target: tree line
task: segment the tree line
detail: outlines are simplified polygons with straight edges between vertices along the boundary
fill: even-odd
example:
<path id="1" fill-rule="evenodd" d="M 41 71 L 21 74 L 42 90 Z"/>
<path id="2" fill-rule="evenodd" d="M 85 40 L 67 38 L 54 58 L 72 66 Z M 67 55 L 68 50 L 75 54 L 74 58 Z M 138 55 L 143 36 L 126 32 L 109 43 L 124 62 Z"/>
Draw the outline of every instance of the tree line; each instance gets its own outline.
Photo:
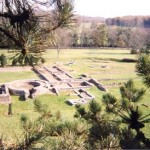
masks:
<path id="1" fill-rule="evenodd" d="M 106 24 L 110 26 L 111 25 L 121 26 L 128 27 L 137 27 L 150 28 L 150 16 L 123 16 L 125 17 L 120 17 L 110 18 L 106 19 Z"/>
<path id="2" fill-rule="evenodd" d="M 72 46 L 75 47 L 110 47 L 114 48 L 117 47 L 124 48 L 128 48 L 134 50 L 138 50 L 147 49 L 149 46 L 149 38 L 150 34 L 149 30 L 147 30 L 143 28 L 136 28 L 122 27 L 112 26 L 108 26 L 104 24 L 100 24 L 102 25 L 93 25 L 89 28 L 91 29 L 83 29 L 81 33 L 77 32 L 77 30 L 75 34 L 73 34 L 72 42 Z"/>
<path id="3" fill-rule="evenodd" d="M 70 29 L 58 29 L 51 35 L 52 41 L 49 41 L 47 38 L 47 43 L 43 43 L 43 47 L 41 44 L 41 52 L 46 48 L 58 48 L 56 47 L 65 48 L 75 48 L 82 47 L 80 48 L 90 47 L 94 47 L 98 48 L 99 47 L 126 48 L 130 49 L 134 52 L 138 52 L 137 51 L 149 49 L 150 45 L 150 32 L 148 29 L 140 28 L 119 27 L 115 26 L 108 26 L 104 24 L 96 25 L 97 24 L 92 24 L 91 26 L 87 28 L 83 28 L 81 32 L 79 32 L 79 28 L 74 27 Z M 1 47 L 9 47 L 13 48 L 11 44 L 13 44 L 12 43 L 9 38 L 5 38 L 2 34 L 4 33 L 0 33 L 1 35 L 1 40 L 0 38 L 1 43 Z M 40 52 L 39 48 L 37 52 L 35 53 Z M 39 41 L 37 42 L 40 42 L 40 38 Z"/>
<path id="4" fill-rule="evenodd" d="M 101 18 L 97 21 L 93 19 L 76 16 L 75 18 L 70 21 L 66 22 L 66 27 L 63 22 L 61 26 L 54 18 L 49 19 L 48 15 L 53 16 L 50 12 L 37 11 L 36 9 L 35 14 L 35 19 L 29 18 L 28 24 L 26 21 L 20 22 L 14 22 L 13 25 L 11 19 L 2 15 L 1 20 L 1 25 L 3 28 L 0 33 L 0 48 L 13 48 L 22 49 L 22 52 L 29 51 L 32 53 L 36 53 L 36 55 L 41 52 L 48 48 L 63 48 L 92 47 L 99 47 L 126 48 L 131 49 L 131 53 L 136 53 L 141 50 L 149 49 L 150 45 L 149 36 L 150 38 L 150 32 L 149 28 L 143 28 L 142 23 L 148 21 L 150 17 L 139 17 L 141 16 L 133 17 L 125 17 L 106 19 L 105 21 Z M 10 24 L 11 28 L 5 27 L 5 23 L 7 20 L 7 24 Z M 120 24 L 115 23 L 117 19 L 121 21 L 127 23 L 118 23 Z M 67 14 L 71 19 L 72 15 L 71 12 Z M 17 42 L 17 40 L 21 41 L 21 38 L 23 43 Z M 69 28 L 66 28 L 68 22 Z M 13 33 L 13 41 L 11 37 Z M 23 23 L 26 27 L 26 28 L 23 27 Z M 28 30 L 27 28 L 26 24 L 28 25 Z M 52 23 L 53 27 L 50 27 Z M 4 32 L 5 30 L 10 32 Z M 9 35 L 8 37 L 8 33 L 12 33 Z M 16 57 L 16 61 L 19 59 Z M 5 6 L 8 10 L 10 9 Z M 29 49 L 25 51 L 24 49 Z M 136 23 L 132 22 L 136 21 Z M 20 46 L 17 44 L 21 44 Z M 26 48 L 25 47 L 26 44 Z"/>

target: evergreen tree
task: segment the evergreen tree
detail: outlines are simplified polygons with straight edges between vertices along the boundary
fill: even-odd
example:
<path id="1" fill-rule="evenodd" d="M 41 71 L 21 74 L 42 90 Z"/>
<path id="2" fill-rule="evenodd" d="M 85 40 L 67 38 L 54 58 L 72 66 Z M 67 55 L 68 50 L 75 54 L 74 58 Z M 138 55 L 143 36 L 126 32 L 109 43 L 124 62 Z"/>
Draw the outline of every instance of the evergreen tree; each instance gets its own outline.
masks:
<path id="1" fill-rule="evenodd" d="M 142 107 L 137 103 L 143 98 L 145 91 L 144 89 L 136 89 L 132 80 L 129 80 L 128 82 L 123 85 L 125 86 L 120 87 L 121 99 L 118 100 L 117 98 L 110 94 L 105 94 L 103 97 L 103 102 L 106 106 L 106 111 L 111 114 L 114 114 L 115 118 L 115 120 L 127 125 L 129 132 L 133 131 L 132 130 L 136 133 L 133 139 L 132 140 L 132 146 L 134 146 L 129 148 L 142 148 L 142 146 L 141 141 L 144 145 L 143 149 L 144 148 L 150 148 L 150 139 L 147 139 L 141 129 L 145 127 L 145 124 L 150 122 L 150 114 L 143 115 L 143 114 L 140 108 Z M 125 142 L 123 141 L 123 139 L 120 144 Z M 130 147 L 125 147 L 128 148 Z"/>
<path id="2" fill-rule="evenodd" d="M 0 2 L 0 17 L 1 21 L 0 28 L 0 32 L 6 36 L 6 37 L 12 41 L 10 46 L 12 49 L 12 47 L 20 50 L 20 53 L 16 54 L 12 59 L 16 61 L 14 62 L 19 62 L 22 66 L 22 64 L 26 63 L 23 61 L 28 60 L 31 65 L 33 65 L 31 61 L 30 61 L 34 56 L 35 60 L 37 57 L 41 57 L 41 54 L 45 48 L 49 47 L 53 42 L 52 41 L 52 35 L 53 31 L 59 28 L 67 27 L 72 23 L 73 9 L 73 4 L 71 0 L 52 0 L 45 2 L 33 0 L 3 0 L 1 1 Z M 47 12 L 47 15 L 41 15 L 43 6 L 44 7 L 48 7 L 53 8 L 53 11 L 49 12 Z"/>
<path id="3" fill-rule="evenodd" d="M 139 76 L 142 77 L 144 83 L 149 89 L 150 87 L 150 56 L 147 54 L 143 55 L 141 55 L 139 56 L 138 61 L 136 65 L 136 71 Z"/>
<path id="4" fill-rule="evenodd" d="M 115 148 L 115 149 L 119 148 L 119 141 L 118 136 L 119 138 L 119 133 L 118 126 L 115 124 L 110 120 L 109 119 L 106 114 L 103 113 L 100 104 L 93 100 L 89 105 L 88 112 L 84 107 L 80 105 L 76 105 L 77 113 L 76 111 L 75 117 L 86 120 L 89 127 L 89 131 L 87 141 L 87 147 L 89 147 L 89 149 L 108 149 Z"/>
<path id="5" fill-rule="evenodd" d="M 69 150 L 76 150 L 78 149 L 85 150 L 86 144 L 86 140 L 85 140 L 88 134 L 88 126 L 85 121 L 81 120 L 69 121 L 63 121 L 61 117 L 61 113 L 59 112 L 54 113 L 56 114 L 52 114 L 47 105 L 43 104 L 38 100 L 36 99 L 34 102 L 34 108 L 37 113 L 39 113 L 38 117 L 35 119 L 30 119 L 30 117 L 25 114 L 21 114 L 21 124 L 23 132 L 21 137 L 17 137 L 16 142 L 16 143 L 9 145 L 7 145 L 2 137 L 0 139 L 0 147 L 3 147 L 3 149 L 10 149 L 21 150 L 34 149 L 36 145 L 37 144 L 41 146 L 38 148 L 45 149 L 60 150 L 60 149 L 64 150 L 68 149 Z"/>

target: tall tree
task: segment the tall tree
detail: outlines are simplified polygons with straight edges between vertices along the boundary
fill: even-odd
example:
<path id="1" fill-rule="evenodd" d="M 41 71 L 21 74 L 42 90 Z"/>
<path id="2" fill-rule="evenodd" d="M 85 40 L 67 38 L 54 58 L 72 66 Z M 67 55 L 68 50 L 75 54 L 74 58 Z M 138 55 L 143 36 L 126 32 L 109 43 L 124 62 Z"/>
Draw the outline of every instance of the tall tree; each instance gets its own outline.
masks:
<path id="1" fill-rule="evenodd" d="M 73 11 L 73 5 L 71 0 L 52 0 L 48 1 L 34 0 L 1 0 L 0 3 L 0 8 L 1 6 L 0 13 L 0 32 L 2 32 L 6 37 L 12 41 L 12 43 L 11 47 L 14 46 L 22 52 L 15 56 L 15 61 L 21 61 L 22 63 L 26 60 L 28 60 L 29 61 L 32 56 L 33 58 L 33 54 L 41 53 L 44 50 L 42 49 L 46 47 L 50 44 L 54 44 L 50 41 L 52 40 L 52 36 L 51 35 L 53 31 L 57 29 L 62 27 L 66 27 L 70 24 L 72 23 Z M 52 9 L 52 10 L 43 15 L 42 10 L 45 6 L 46 6 Z"/>
<path id="2" fill-rule="evenodd" d="M 93 39 L 95 46 L 102 46 L 103 47 L 108 45 L 108 33 L 106 25 L 103 24 L 97 27 L 97 28 L 93 33 Z"/>
<path id="3" fill-rule="evenodd" d="M 74 33 L 76 34 L 73 34 L 72 39 L 72 43 L 73 47 L 79 47 L 81 45 L 81 41 L 79 36 L 78 33 Z"/>
<path id="4" fill-rule="evenodd" d="M 115 26 L 111 27 L 109 25 L 108 30 L 108 40 L 109 44 L 107 44 L 111 47 L 116 47 L 117 39 L 117 27 L 113 27 Z"/>
<path id="5" fill-rule="evenodd" d="M 126 47 L 126 35 L 124 31 L 124 28 L 120 27 L 118 27 L 117 30 L 117 37 L 116 46 L 118 47 L 122 47 L 122 48 Z"/>
<path id="6" fill-rule="evenodd" d="M 140 29 L 132 29 L 132 31 L 130 33 L 130 37 L 129 46 L 131 49 L 131 53 L 136 54 L 140 52 L 140 51 L 146 43 L 146 32 L 144 30 Z"/>

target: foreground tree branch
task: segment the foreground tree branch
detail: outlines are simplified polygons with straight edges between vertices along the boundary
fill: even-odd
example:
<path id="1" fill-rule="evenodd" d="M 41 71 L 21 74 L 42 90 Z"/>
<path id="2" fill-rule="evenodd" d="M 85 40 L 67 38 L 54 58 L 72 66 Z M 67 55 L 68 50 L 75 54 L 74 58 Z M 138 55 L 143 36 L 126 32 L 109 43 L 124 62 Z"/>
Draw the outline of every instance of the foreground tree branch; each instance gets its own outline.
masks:
<path id="1" fill-rule="evenodd" d="M 0 3 L 1 10 L 0 13 L 0 32 L 2 32 L 8 39 L 12 41 L 10 44 L 8 42 L 10 48 L 14 47 L 20 50 L 20 55 L 17 55 L 17 57 L 21 57 L 22 61 L 29 56 L 34 55 L 40 53 L 40 57 L 41 55 L 41 49 L 45 49 L 56 42 L 50 42 L 53 41 L 52 37 L 53 31 L 59 28 L 69 27 L 72 24 L 73 20 L 73 4 L 71 0 L 49 0 L 45 1 L 35 0 L 1 0 Z M 47 11 L 42 9 L 46 9 L 50 11 Z M 14 59 L 19 60 L 21 59 L 16 58 Z M 30 60 L 30 58 L 27 59 Z"/>

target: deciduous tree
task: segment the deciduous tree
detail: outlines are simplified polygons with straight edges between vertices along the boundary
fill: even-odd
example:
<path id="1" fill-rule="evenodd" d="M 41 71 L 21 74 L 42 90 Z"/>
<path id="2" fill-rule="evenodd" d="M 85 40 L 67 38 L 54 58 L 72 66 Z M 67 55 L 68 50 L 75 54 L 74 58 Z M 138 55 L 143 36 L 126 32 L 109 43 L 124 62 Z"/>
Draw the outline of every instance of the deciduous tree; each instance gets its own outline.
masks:
<path id="1" fill-rule="evenodd" d="M 102 24 L 103 25 L 98 26 L 96 30 L 93 32 L 93 36 L 91 37 L 93 37 L 94 45 L 96 46 L 100 46 L 104 47 L 108 45 L 108 33 L 106 25 Z"/>

